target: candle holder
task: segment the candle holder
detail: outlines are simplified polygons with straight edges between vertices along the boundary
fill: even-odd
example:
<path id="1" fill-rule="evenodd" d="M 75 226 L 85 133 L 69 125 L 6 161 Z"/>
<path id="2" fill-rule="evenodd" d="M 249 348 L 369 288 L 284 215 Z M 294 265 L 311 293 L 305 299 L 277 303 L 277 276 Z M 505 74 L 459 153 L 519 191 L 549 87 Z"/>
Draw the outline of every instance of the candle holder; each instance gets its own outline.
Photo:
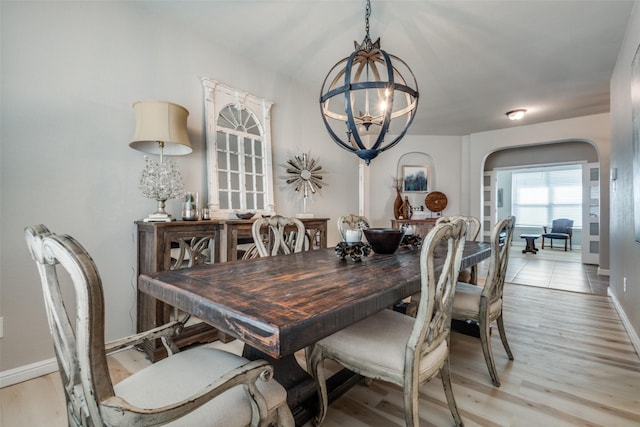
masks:
<path id="1" fill-rule="evenodd" d="M 361 243 L 363 234 L 361 229 L 348 229 L 344 231 L 345 238 L 344 241 L 348 244 L 350 244 Z"/>
<path id="2" fill-rule="evenodd" d="M 416 225 L 404 224 L 401 226 L 401 230 L 405 233 L 400 243 L 401 248 L 415 249 L 419 249 L 422 244 L 422 239 L 419 235 L 415 234 L 416 230 Z"/>
<path id="3" fill-rule="evenodd" d="M 413 249 L 417 249 L 421 248 L 422 243 L 422 239 L 420 236 L 412 234 L 411 235 L 405 234 L 400 244 L 400 247 L 405 248 Z"/>
<path id="4" fill-rule="evenodd" d="M 336 245 L 335 250 L 337 256 L 343 260 L 348 257 L 355 262 L 361 261 L 364 257 L 365 258 L 369 255 L 371 251 L 371 247 L 369 244 L 361 242 L 350 243 L 346 242 L 341 242 Z"/>

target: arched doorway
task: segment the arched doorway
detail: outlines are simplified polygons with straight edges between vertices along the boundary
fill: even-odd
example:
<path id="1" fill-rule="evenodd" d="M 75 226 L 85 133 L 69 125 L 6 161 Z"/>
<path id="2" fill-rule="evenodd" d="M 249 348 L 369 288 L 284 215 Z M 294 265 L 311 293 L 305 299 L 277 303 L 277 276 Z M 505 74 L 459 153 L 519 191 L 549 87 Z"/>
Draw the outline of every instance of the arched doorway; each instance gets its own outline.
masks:
<path id="1" fill-rule="evenodd" d="M 484 198 L 483 215 L 485 237 L 490 234 L 491 226 L 501 217 L 511 214 L 511 188 L 509 179 L 499 179 L 501 171 L 508 171 L 502 175 L 509 175 L 510 171 L 532 168 L 540 169 L 554 165 L 559 169 L 564 165 L 574 164 L 582 167 L 582 214 L 577 223 L 575 241 L 581 249 L 583 263 L 592 264 L 599 264 L 600 217 L 599 212 L 600 203 L 599 158 L 597 149 L 591 142 L 582 140 L 573 140 L 551 143 L 544 143 L 497 150 L 487 156 L 484 163 L 483 200 Z M 529 224 L 520 222 L 514 236 L 525 233 L 540 233 L 543 224 Z"/>

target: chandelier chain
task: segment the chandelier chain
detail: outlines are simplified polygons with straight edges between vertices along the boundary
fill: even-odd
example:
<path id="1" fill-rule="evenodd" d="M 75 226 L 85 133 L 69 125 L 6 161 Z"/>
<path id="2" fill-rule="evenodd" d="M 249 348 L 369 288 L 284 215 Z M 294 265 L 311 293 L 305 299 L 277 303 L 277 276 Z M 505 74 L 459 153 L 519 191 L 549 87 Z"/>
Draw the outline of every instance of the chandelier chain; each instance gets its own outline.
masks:
<path id="1" fill-rule="evenodd" d="M 371 7 L 370 0 L 367 0 L 367 2 L 365 12 L 365 20 L 366 26 L 365 24 L 366 35 L 366 39 L 369 39 L 370 30 L 369 23 L 369 19 L 371 12 Z"/>

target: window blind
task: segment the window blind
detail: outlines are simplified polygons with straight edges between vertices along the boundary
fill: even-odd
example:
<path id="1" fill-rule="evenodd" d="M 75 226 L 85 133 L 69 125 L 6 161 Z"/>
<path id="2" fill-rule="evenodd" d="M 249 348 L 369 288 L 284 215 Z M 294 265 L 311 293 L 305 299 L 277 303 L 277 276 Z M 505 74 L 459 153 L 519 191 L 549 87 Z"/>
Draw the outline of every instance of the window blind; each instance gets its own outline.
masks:
<path id="1" fill-rule="evenodd" d="M 523 226 L 536 226 L 551 225 L 552 219 L 567 218 L 574 220 L 574 227 L 582 227 L 582 165 L 566 165 L 557 167 L 539 168 L 528 171 L 512 173 L 512 211 L 516 218 L 518 225 Z"/>

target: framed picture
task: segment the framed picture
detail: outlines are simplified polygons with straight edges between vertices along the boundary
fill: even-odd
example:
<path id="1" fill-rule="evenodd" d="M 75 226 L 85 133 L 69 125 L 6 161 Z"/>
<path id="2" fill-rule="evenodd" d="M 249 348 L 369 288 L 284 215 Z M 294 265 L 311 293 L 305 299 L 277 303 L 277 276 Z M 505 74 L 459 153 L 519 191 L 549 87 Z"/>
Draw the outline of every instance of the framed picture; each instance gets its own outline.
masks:
<path id="1" fill-rule="evenodd" d="M 411 166 L 407 165 L 402 167 L 403 176 L 402 177 L 402 182 L 403 192 L 429 192 L 430 172 L 429 166 Z"/>

